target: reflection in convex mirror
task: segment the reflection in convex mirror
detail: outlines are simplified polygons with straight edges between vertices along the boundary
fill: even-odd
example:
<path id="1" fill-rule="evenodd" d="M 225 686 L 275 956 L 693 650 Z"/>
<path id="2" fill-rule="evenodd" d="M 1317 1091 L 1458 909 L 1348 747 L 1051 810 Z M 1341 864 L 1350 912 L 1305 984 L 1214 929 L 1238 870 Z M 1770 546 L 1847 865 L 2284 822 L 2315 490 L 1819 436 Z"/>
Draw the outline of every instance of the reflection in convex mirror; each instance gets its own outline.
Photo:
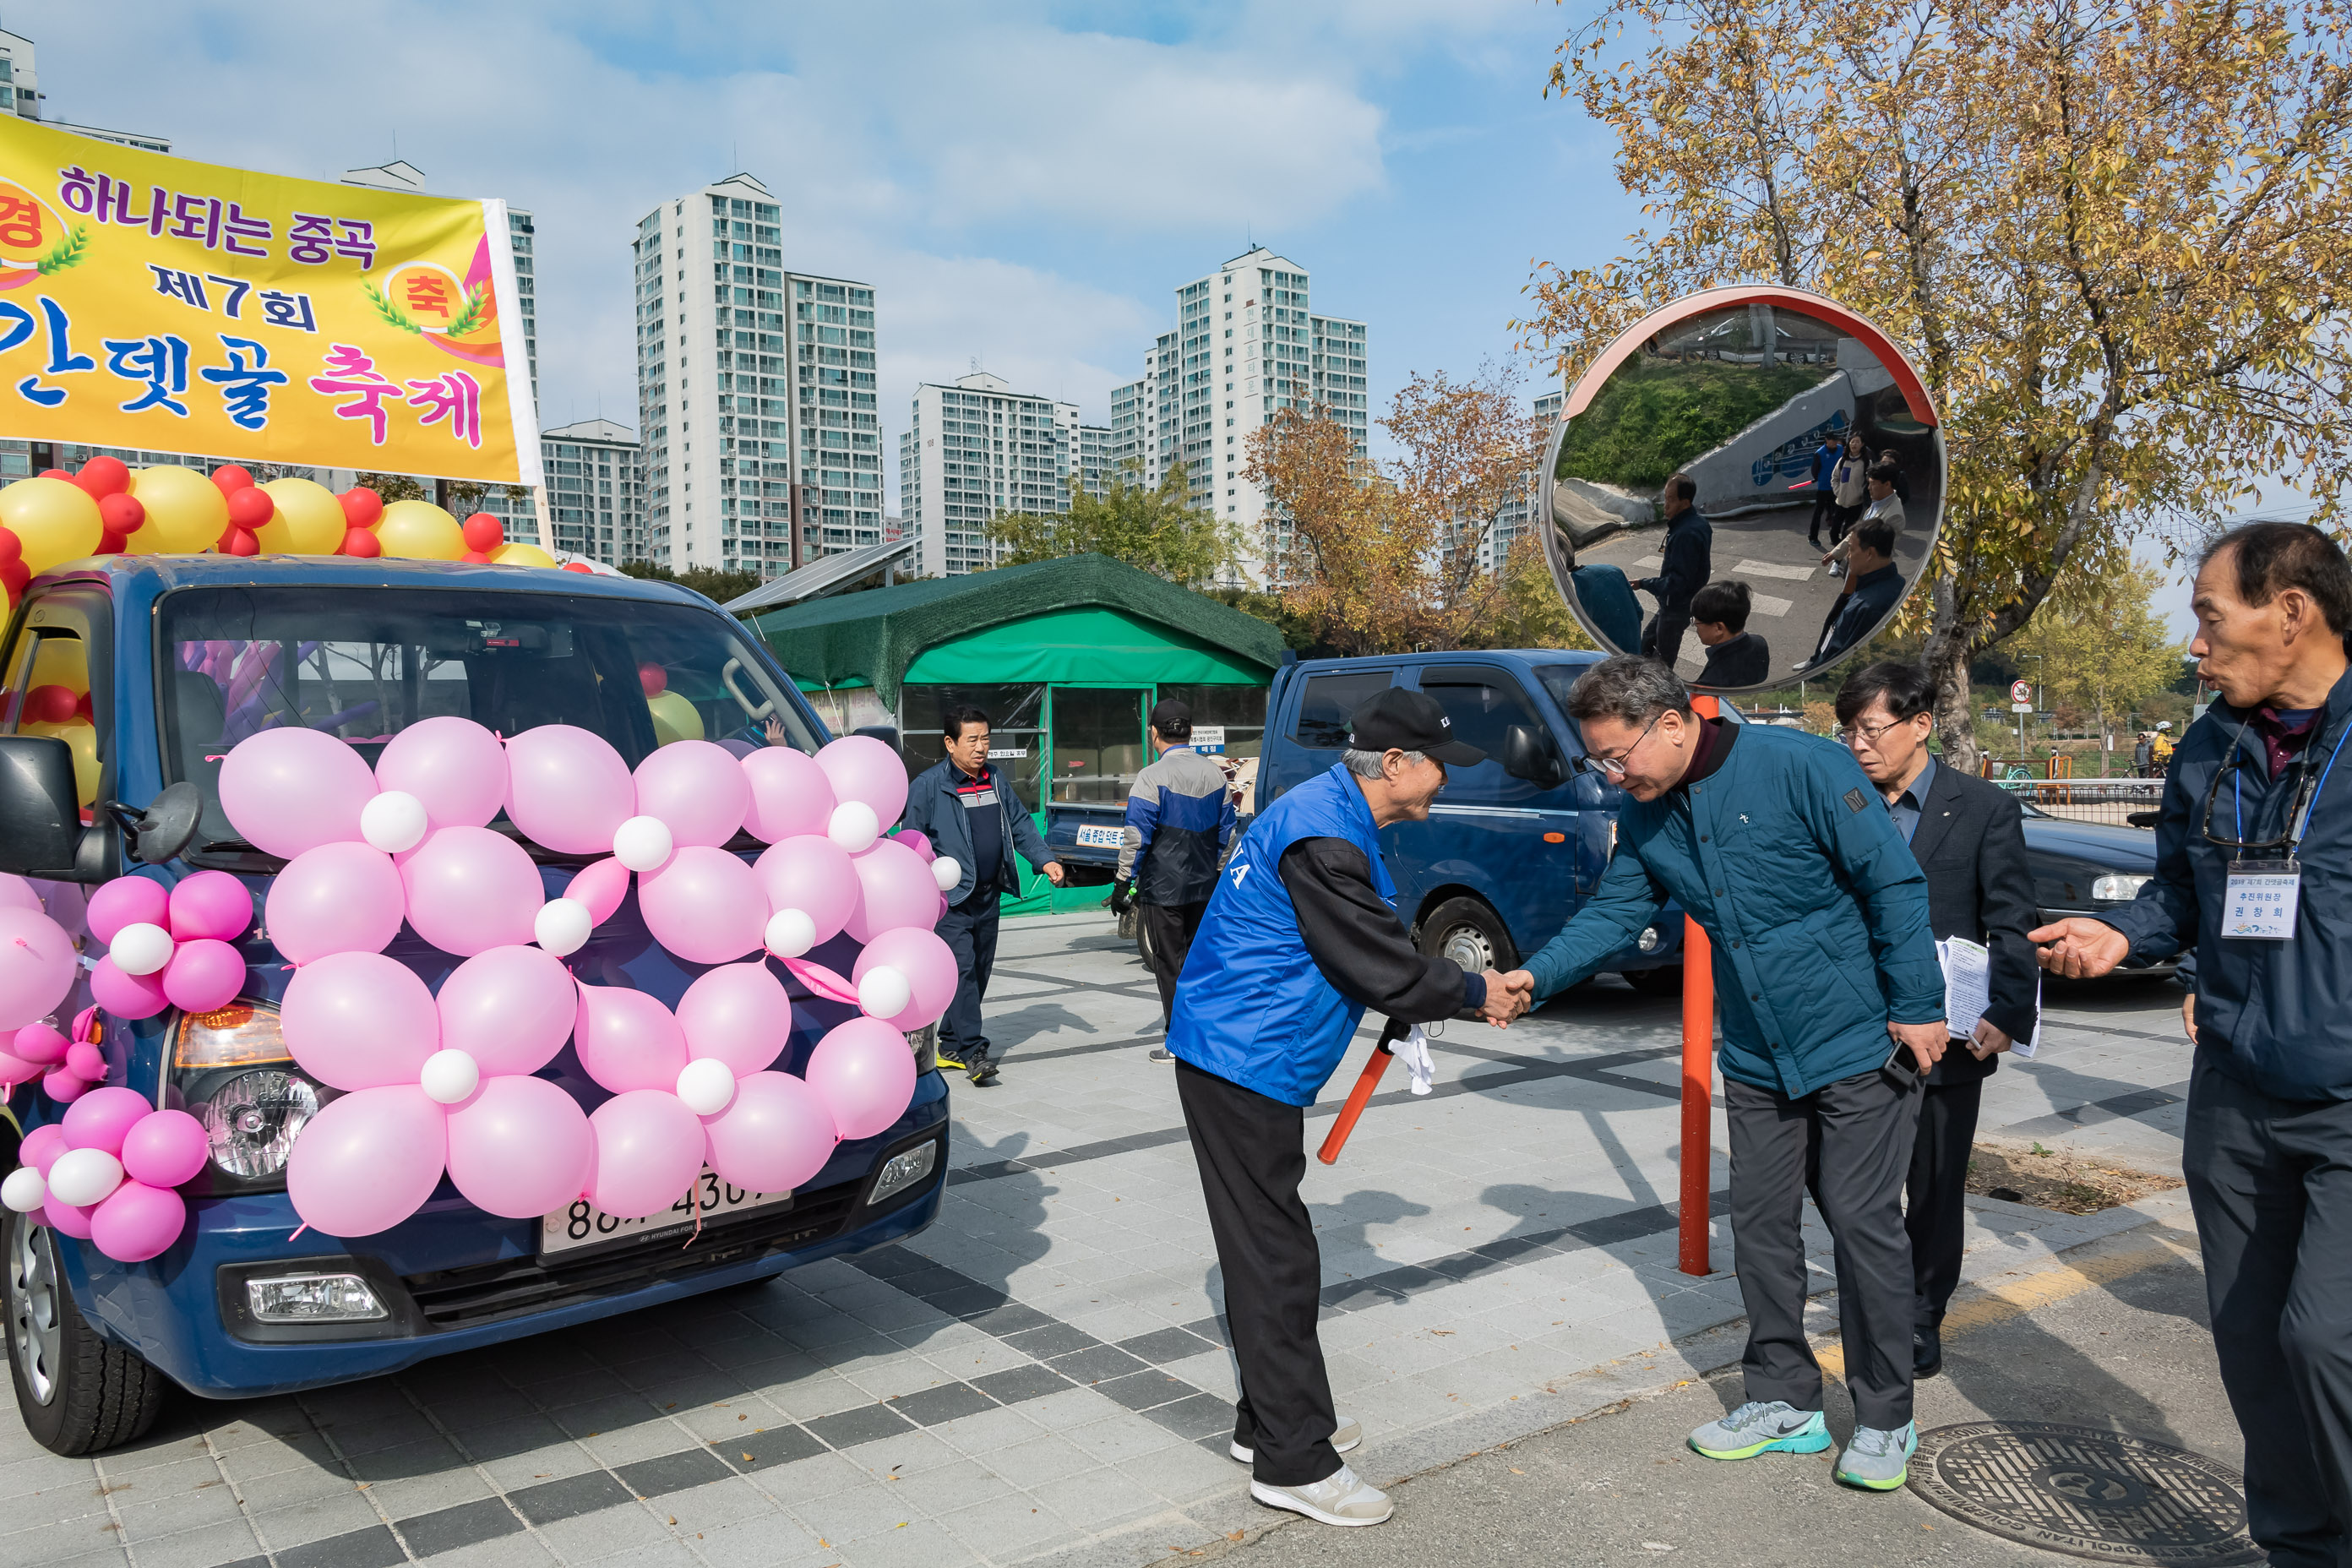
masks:
<path id="1" fill-rule="evenodd" d="M 1666 658 L 1686 680 L 1716 691 L 1756 691 L 1823 675 L 1889 622 L 1930 556 L 1946 492 L 1945 447 L 1933 405 L 1916 371 L 1873 323 L 1824 298 L 1778 288 L 1735 288 L 1691 295 L 1651 314 L 1613 342 L 1574 385 L 1551 437 L 1539 501 L 1547 561 L 1573 614 L 1604 649 Z"/>

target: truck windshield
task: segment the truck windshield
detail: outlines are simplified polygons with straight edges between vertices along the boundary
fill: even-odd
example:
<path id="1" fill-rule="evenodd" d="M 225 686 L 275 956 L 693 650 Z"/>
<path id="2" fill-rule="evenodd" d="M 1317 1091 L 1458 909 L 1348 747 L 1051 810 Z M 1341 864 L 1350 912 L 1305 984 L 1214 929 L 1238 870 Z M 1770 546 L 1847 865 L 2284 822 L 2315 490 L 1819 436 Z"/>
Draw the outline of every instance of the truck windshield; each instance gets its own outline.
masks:
<path id="1" fill-rule="evenodd" d="M 400 730 L 430 717 L 459 715 L 508 736 L 544 724 L 570 724 L 604 736 L 633 767 L 658 746 L 684 739 L 708 739 L 740 754 L 772 743 L 814 752 L 820 742 L 755 648 L 727 618 L 692 606 L 562 594 L 278 585 L 187 588 L 165 595 L 160 605 L 164 689 L 159 694 L 165 776 L 197 784 L 206 802 L 199 837 L 231 853 L 246 849 L 219 807 L 216 784 L 223 757 L 240 741 L 264 729 L 298 724 L 349 741 L 371 764 Z"/>

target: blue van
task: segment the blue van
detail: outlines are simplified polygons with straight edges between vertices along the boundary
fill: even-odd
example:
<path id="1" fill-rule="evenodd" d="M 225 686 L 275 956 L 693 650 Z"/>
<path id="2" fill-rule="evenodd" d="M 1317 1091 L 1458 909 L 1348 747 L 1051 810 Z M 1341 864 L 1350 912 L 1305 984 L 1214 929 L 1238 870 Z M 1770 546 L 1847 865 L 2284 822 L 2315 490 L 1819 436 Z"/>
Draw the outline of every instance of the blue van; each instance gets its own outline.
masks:
<path id="1" fill-rule="evenodd" d="M 1259 807 L 1340 761 L 1350 713 L 1374 692 L 1392 685 L 1418 689 L 1442 703 L 1455 738 L 1486 752 L 1488 760 L 1473 769 L 1454 769 L 1426 821 L 1393 824 L 1381 833 L 1384 854 L 1400 894 L 1399 909 L 1424 952 L 1450 958 L 1465 969 L 1510 969 L 1556 934 L 1593 889 L 1614 848 L 1615 813 L 1623 793 L 1597 771 L 1575 771 L 1582 745 L 1564 710 L 1569 687 L 1601 655 L 1561 649 L 1414 654 L 1298 662 L 1279 668 L 1270 688 L 1255 804 Z M 1681 982 L 1683 919 L 1671 904 L 1606 966 L 1643 991 L 1677 991 Z"/>
<path id="2" fill-rule="evenodd" d="M 407 723 L 454 712 L 506 734 L 560 721 L 603 734 L 634 767 L 667 734 L 691 731 L 745 752 L 778 721 L 787 743 L 812 752 L 829 737 L 787 674 L 711 602 L 673 584 L 522 568 L 384 560 L 144 555 L 80 562 L 30 584 L 0 652 L 0 869 L 30 878 L 71 931 L 78 891 L 133 869 L 169 884 L 200 868 L 244 879 L 259 912 L 280 862 L 236 837 L 216 795 L 223 754 L 260 726 L 297 722 L 350 741 L 369 762 Z M 190 1223 L 169 1250 L 146 1263 L 122 1264 L 14 1211 L 1 1221 L 8 1363 L 26 1426 L 52 1451 L 82 1454 L 134 1440 L 153 1419 L 167 1382 L 207 1398 L 279 1393 L 394 1372 L 420 1361 L 721 1289 L 908 1237 L 936 1217 L 947 1166 L 947 1092 L 925 1036 L 911 1037 L 919 1083 L 904 1118 L 878 1136 L 841 1143 L 822 1173 L 792 1194 L 746 1194 L 705 1173 L 698 1203 L 646 1221 L 619 1221 L 582 1203 L 533 1220 L 494 1217 L 443 1184 L 414 1217 L 383 1233 L 350 1241 L 302 1231 L 284 1179 L 293 1138 L 335 1091 L 305 1077 L 286 1053 L 277 1018 L 289 972 L 260 928 L 242 939 L 247 986 L 233 1004 L 206 1014 L 99 1020 L 108 1079 L 196 1115 L 209 1131 L 211 1163 L 184 1190 Z M 647 934 L 632 896 L 570 962 L 578 972 L 676 1003 L 705 967 L 674 958 Z M 22 732 L 30 674 L 53 639 L 89 671 L 99 770 L 78 782 L 65 740 Z M 819 1037 L 856 1009 L 814 997 L 785 975 L 794 995 L 793 1034 L 775 1066 L 800 1073 Z M 7 1167 L 22 1133 L 63 1115 L 36 1084 L 8 1097 Z M 457 961 L 404 929 L 387 951 L 436 987 Z M 543 1072 L 591 1109 L 606 1098 L 567 1047 Z M 587 860 L 527 845 L 552 897 Z M 694 713 L 666 701 L 659 734 L 640 672 L 657 668 Z M 856 951 L 840 937 L 811 956 L 845 973 Z M 85 984 L 59 1016 L 88 1004 Z"/>

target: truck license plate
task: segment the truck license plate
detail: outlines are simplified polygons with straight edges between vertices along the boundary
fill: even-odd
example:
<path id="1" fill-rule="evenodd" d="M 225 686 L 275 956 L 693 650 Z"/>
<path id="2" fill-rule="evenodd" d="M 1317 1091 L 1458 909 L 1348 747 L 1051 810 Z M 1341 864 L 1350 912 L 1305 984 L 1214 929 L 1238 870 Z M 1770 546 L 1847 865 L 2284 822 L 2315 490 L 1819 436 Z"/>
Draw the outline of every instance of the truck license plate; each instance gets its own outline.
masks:
<path id="1" fill-rule="evenodd" d="M 1076 844 L 1083 847 L 1120 848 L 1124 844 L 1124 826 L 1080 826 L 1076 831 Z"/>
<path id="2" fill-rule="evenodd" d="M 624 1218 L 606 1214 L 583 1200 L 542 1216 L 539 1256 L 543 1259 L 608 1244 L 692 1233 L 696 1218 L 694 1194 L 687 1194 L 664 1212 L 640 1218 Z M 793 1193 L 752 1193 L 725 1184 L 706 1165 L 698 1180 L 700 1211 L 704 1223 L 749 1212 L 788 1208 L 793 1202 Z"/>

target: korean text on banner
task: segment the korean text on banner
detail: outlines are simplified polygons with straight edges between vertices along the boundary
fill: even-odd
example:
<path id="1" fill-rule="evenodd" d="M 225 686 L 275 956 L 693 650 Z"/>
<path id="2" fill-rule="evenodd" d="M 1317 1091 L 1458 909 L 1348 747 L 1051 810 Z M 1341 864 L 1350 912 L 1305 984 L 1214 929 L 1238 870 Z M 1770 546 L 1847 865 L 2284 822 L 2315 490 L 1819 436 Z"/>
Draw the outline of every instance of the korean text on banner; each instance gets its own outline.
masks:
<path id="1" fill-rule="evenodd" d="M 289 178 L 150 153 L 0 115 L 0 428 L 15 437 L 498 482 L 540 483 L 537 430 L 504 202 L 437 198 Z"/>

